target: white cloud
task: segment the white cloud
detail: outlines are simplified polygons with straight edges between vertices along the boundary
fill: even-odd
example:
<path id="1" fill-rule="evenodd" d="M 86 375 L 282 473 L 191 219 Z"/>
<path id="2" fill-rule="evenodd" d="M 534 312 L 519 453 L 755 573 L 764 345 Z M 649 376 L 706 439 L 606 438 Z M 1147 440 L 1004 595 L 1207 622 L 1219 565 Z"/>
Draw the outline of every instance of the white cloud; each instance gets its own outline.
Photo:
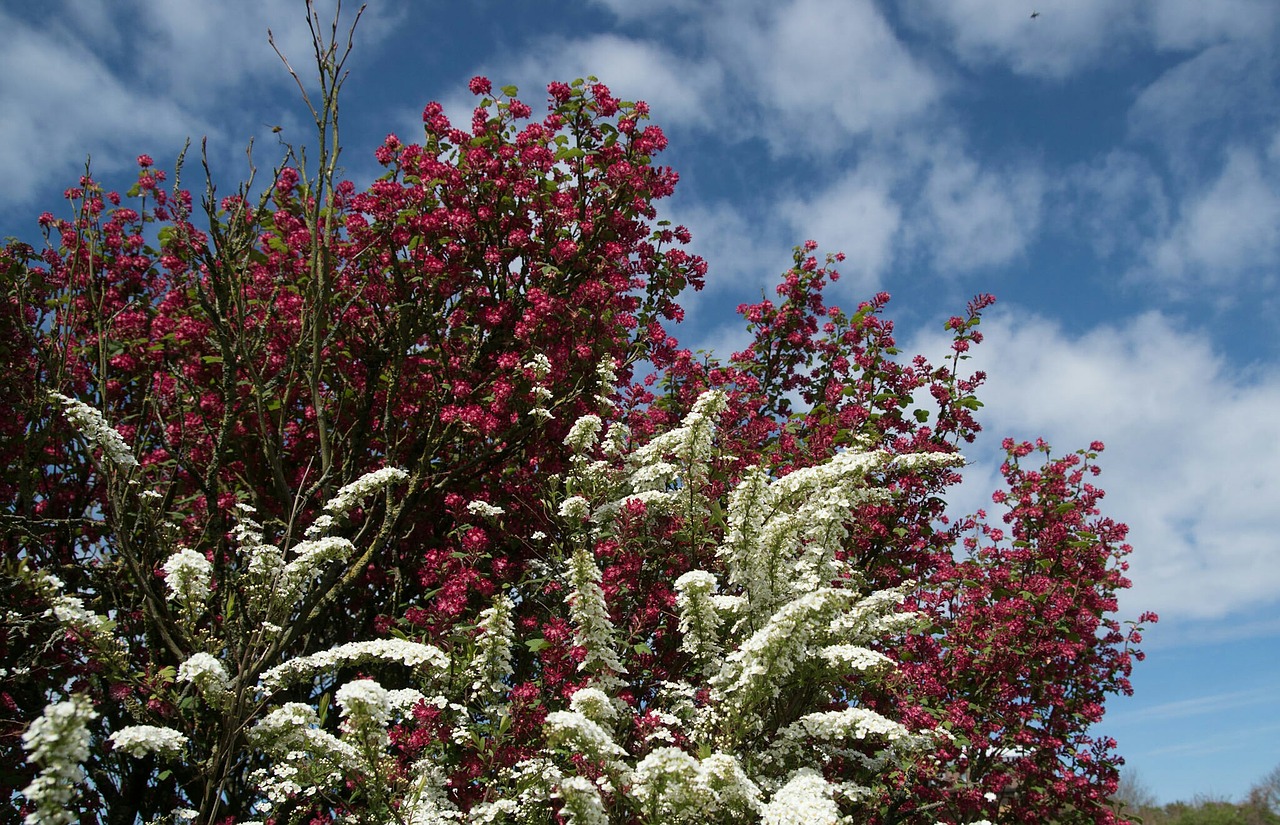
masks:
<path id="1" fill-rule="evenodd" d="M 109 15 L 80 0 L 64 0 L 66 24 L 35 28 L 0 11 L 0 26 L 8 35 L 0 63 L 0 165 L 11 199 L 18 204 L 34 196 L 39 188 L 59 184 L 83 166 L 85 156 L 92 153 L 96 171 L 110 173 L 127 167 L 138 153 L 151 152 L 162 166 L 170 163 L 187 138 L 209 137 L 213 164 L 242 170 L 245 140 L 269 124 L 263 123 L 263 90 L 290 95 L 292 81 L 266 41 L 268 26 L 306 83 L 313 75 L 311 39 L 301 5 L 289 0 L 233 0 L 207 4 L 192 0 L 138 0 L 115 7 Z M 356 36 L 363 48 L 386 34 L 393 6 L 366 13 Z M 323 21 L 331 4 L 320 3 Z M 275 122 L 288 122 L 288 114 L 281 112 Z"/>
<path id="2" fill-rule="evenodd" d="M 1176 218 L 1168 233 L 1150 244 L 1145 265 L 1146 275 L 1177 291 L 1199 283 L 1218 285 L 1234 282 L 1246 276 L 1262 276 L 1269 284 L 1274 282 L 1276 269 L 1280 262 L 1280 158 L 1263 155 L 1248 148 L 1236 147 L 1228 152 L 1226 163 L 1217 179 L 1201 191 L 1191 195 L 1181 204 Z"/>
<path id="3" fill-rule="evenodd" d="M 1017 73 L 1055 78 L 1062 78 L 1113 56 L 1139 29 L 1143 22 L 1140 5 L 1109 0 L 1075 0 L 1069 3 L 1046 3 L 1038 9 L 1042 14 L 1031 19 L 1032 4 L 1010 3 L 1005 0 L 911 0 L 904 5 L 906 22 L 945 39 L 953 51 L 962 61 L 974 66 L 1005 65 Z"/>
<path id="4" fill-rule="evenodd" d="M 778 213 L 790 226 L 796 243 L 809 238 L 818 241 L 821 249 L 830 252 L 843 251 L 847 258 L 838 268 L 842 275 L 839 288 L 842 293 L 865 295 L 880 288 L 883 277 L 893 263 L 903 221 L 901 208 L 892 195 L 890 182 L 869 171 L 869 163 L 840 177 L 827 188 L 808 198 L 793 198 L 783 201 L 778 208 Z"/>
<path id="5" fill-rule="evenodd" d="M 1170 206 L 1162 178 L 1148 159 L 1134 152 L 1118 149 L 1071 170 L 1064 176 L 1065 192 L 1070 200 L 1054 221 L 1072 229 L 1103 258 L 1133 254 L 1150 238 L 1168 230 Z"/>
<path id="6" fill-rule="evenodd" d="M 1159 0 L 1150 4 L 1153 32 L 1156 45 L 1163 49 L 1181 49 L 1196 48 L 1224 41 L 1262 40 L 1274 37 L 1275 28 L 1280 22 L 1280 7 L 1270 0 L 1215 0 L 1208 2 L 1201 0 Z"/>
<path id="7" fill-rule="evenodd" d="M 512 76 L 525 92 L 525 99 L 533 103 L 545 98 L 545 86 L 552 81 L 567 81 L 593 74 L 608 86 L 614 95 L 625 99 L 643 99 L 649 104 L 654 122 L 665 125 L 712 125 L 710 110 L 719 96 L 723 78 L 720 67 L 713 61 L 684 58 L 657 44 L 610 34 L 602 34 L 571 41 L 557 40 L 543 44 L 512 65 L 492 69 L 495 78 Z"/>
<path id="8" fill-rule="evenodd" d="M 1280 442 L 1273 436 L 1275 411 L 1280 405 L 1280 371 L 1244 376 L 1233 373 L 1202 335 L 1181 329 L 1169 318 L 1153 312 L 1073 336 L 1041 317 L 1003 312 L 991 314 L 982 325 L 986 338 L 970 363 L 989 374 L 982 392 L 985 436 L 965 454 L 982 462 L 973 474 L 977 483 L 991 482 L 998 462 L 993 455 L 1000 437 L 1046 438 L 1061 454 L 1099 440 L 1107 444 L 1100 483 L 1108 492 L 1103 512 L 1130 525 L 1132 591 L 1122 597 L 1122 612 L 1131 616 L 1150 608 L 1176 621 L 1253 615 L 1280 600 L 1280 543 L 1275 539 L 1274 514 L 1280 499 Z M 939 352 L 947 345 L 940 337 L 922 336 L 910 351 Z M 989 488 L 965 491 L 966 502 L 985 498 Z"/>
<path id="9" fill-rule="evenodd" d="M 6 114 L 0 121 L 0 175 L 6 182 L 6 197 L 20 204 L 34 195 L 38 187 L 55 182 L 72 183 L 91 153 L 98 173 L 120 170 L 140 151 L 175 152 L 198 120 L 170 101 L 153 98 L 121 82 L 87 45 L 70 34 L 36 30 L 0 11 L 0 25 L 7 33 L 7 45 L 0 53 L 0 107 Z M 129 146 L 125 157 L 114 149 Z"/>
<path id="10" fill-rule="evenodd" d="M 720 9 L 717 17 L 708 21 L 708 35 L 720 59 L 734 68 L 738 87 L 757 96 L 764 109 L 762 129 L 777 152 L 790 152 L 794 149 L 828 151 L 842 148 L 850 138 L 873 132 L 891 132 L 928 109 L 941 95 L 941 84 L 929 68 L 912 56 L 871 0 L 795 0 L 783 3 L 729 5 Z"/>
<path id="11" fill-rule="evenodd" d="M 931 150 L 926 179 L 918 202 L 913 210 L 907 243 L 930 250 L 934 266 L 940 273 L 961 273 L 1009 263 L 1024 253 L 1040 227 L 1045 185 L 1042 173 L 1031 165 L 984 166 L 954 145 L 941 144 Z"/>
<path id="12" fill-rule="evenodd" d="M 134 0 L 140 25 L 147 31 L 146 46 L 136 50 L 145 73 L 160 80 L 171 95 L 189 102 L 224 90 L 240 88 L 251 82 L 264 82 L 271 87 L 284 88 L 294 83 L 268 42 L 269 29 L 278 47 L 309 89 L 314 86 L 315 58 L 304 5 L 293 0 L 224 0 L 214 3 L 197 0 Z M 383 3 L 367 7 L 354 34 L 353 59 L 357 59 L 390 32 L 399 5 Z M 355 19 L 356 3 L 344 5 L 337 29 L 340 56 L 346 44 L 349 26 Z M 330 35 L 336 3 L 330 0 L 315 3 L 322 35 Z"/>

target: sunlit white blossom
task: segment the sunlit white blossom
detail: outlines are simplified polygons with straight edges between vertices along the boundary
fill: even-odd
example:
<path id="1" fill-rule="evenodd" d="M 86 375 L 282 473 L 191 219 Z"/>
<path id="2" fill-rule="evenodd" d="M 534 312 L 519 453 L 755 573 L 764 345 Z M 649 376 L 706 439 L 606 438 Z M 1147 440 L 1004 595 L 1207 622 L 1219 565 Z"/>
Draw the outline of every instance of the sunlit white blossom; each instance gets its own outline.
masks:
<path id="1" fill-rule="evenodd" d="M 626 751 L 616 743 L 608 730 L 596 722 L 575 711 L 555 711 L 547 715 L 545 726 L 549 744 L 553 747 L 564 746 L 595 757 L 615 758 L 626 756 Z"/>
<path id="2" fill-rule="evenodd" d="M 571 448 L 574 453 L 584 453 L 594 446 L 602 428 L 602 420 L 598 415 L 588 414 L 577 419 L 566 436 L 563 443 Z"/>
<path id="3" fill-rule="evenodd" d="M 162 567 L 171 599 L 191 607 L 203 605 L 209 596 L 212 571 L 212 565 L 204 555 L 184 546 L 169 557 Z"/>
<path id="4" fill-rule="evenodd" d="M 355 481 L 342 487 L 332 499 L 325 504 L 324 510 L 337 518 L 343 516 L 369 496 L 408 479 L 408 473 L 397 467 L 386 467 L 366 474 Z"/>
<path id="5" fill-rule="evenodd" d="M 487 502 L 479 500 L 469 502 L 466 509 L 470 514 L 490 518 L 495 518 L 504 514 L 505 510 L 500 507 L 492 505 Z"/>
<path id="6" fill-rule="evenodd" d="M 177 681 L 193 684 L 209 700 L 220 700 L 230 688 L 230 678 L 222 663 L 214 656 L 206 652 L 198 652 L 190 657 L 180 665 L 177 674 Z"/>
<path id="7" fill-rule="evenodd" d="M 68 825 L 78 819 L 67 810 L 78 786 L 86 778 L 81 764 L 89 757 L 90 735 L 87 724 L 98 716 L 87 697 L 74 695 L 67 700 L 46 706 L 42 715 L 33 720 L 21 738 L 30 763 L 41 768 L 40 773 L 23 789 L 22 794 L 35 808 L 25 819 L 26 825 Z"/>
<path id="8" fill-rule="evenodd" d="M 184 734 L 171 728 L 148 725 L 136 725 L 123 728 L 111 734 L 108 738 L 116 749 L 123 751 L 136 758 L 140 758 L 149 754 L 157 754 L 171 757 L 179 755 L 186 747 L 189 740 Z"/>
<path id="9" fill-rule="evenodd" d="M 138 463 L 129 446 L 119 432 L 112 428 L 98 410 L 82 402 L 59 393 L 54 392 L 49 394 L 51 398 L 62 403 L 64 416 L 92 446 L 101 448 L 106 458 L 113 464 L 120 468 L 125 469 L 136 467 Z"/>
<path id="10" fill-rule="evenodd" d="M 499 693 L 505 690 L 504 680 L 513 673 L 511 647 L 514 631 L 512 620 L 513 604 L 506 594 L 498 594 L 490 607 L 481 612 L 479 623 L 480 634 L 477 643 L 476 656 L 471 668 L 474 681 L 471 688 L 476 691 L 482 690 Z"/>
<path id="11" fill-rule="evenodd" d="M 601 575 L 599 568 L 589 551 L 583 546 L 578 546 L 570 558 L 568 576 L 570 588 L 566 600 L 569 606 L 570 620 L 574 628 L 574 642 L 585 649 L 586 653 L 578 668 L 592 673 L 600 683 L 609 686 L 616 680 L 615 674 L 625 673 L 626 669 L 618 657 L 615 649 L 614 630 L 600 585 Z"/>
<path id="12" fill-rule="evenodd" d="M 301 679 L 310 678 L 317 673 L 340 666 L 357 664 L 374 659 L 405 664 L 411 667 L 427 665 L 437 669 L 448 669 L 449 659 L 440 649 L 434 646 L 397 639 L 381 639 L 368 641 L 347 643 L 322 652 L 292 659 L 263 673 L 259 683 L 269 691 L 277 690 Z"/>
<path id="13" fill-rule="evenodd" d="M 563 812 L 569 825 L 609 825 L 608 817 L 598 790 L 590 780 L 580 776 L 571 776 L 564 779 L 559 786 L 559 794 L 563 801 Z"/>
<path id="14" fill-rule="evenodd" d="M 842 821 L 839 808 L 832 797 L 834 789 L 816 770 L 805 768 L 796 772 L 785 785 L 776 792 L 761 812 L 761 825 L 836 825 Z"/>
<path id="15" fill-rule="evenodd" d="M 572 522 L 584 522 L 590 517 L 590 504 L 586 499 L 580 496 L 575 495 L 569 497 L 562 502 L 558 510 L 558 516 Z"/>

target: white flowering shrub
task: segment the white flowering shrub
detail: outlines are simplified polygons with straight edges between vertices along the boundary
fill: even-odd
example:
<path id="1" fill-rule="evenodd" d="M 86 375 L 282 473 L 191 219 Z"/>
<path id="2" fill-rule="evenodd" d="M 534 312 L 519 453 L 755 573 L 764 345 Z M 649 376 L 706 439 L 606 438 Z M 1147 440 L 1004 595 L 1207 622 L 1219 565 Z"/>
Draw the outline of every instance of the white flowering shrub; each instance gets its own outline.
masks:
<path id="1" fill-rule="evenodd" d="M 573 453 L 573 472 L 548 493 L 562 530 L 550 546 L 560 559 L 538 580 L 497 594 L 479 612 L 470 635 L 431 644 L 396 637 L 347 642 L 308 653 L 288 644 L 318 602 L 364 554 L 355 542 L 338 534 L 355 509 L 411 480 L 396 468 L 381 469 L 339 489 L 296 542 L 272 543 L 248 505 L 233 507 L 236 559 L 219 567 L 194 548 L 179 547 L 160 566 L 178 660 L 171 677 L 179 709 L 167 725 L 141 722 L 96 734 L 119 759 L 156 759 L 193 778 L 219 763 L 249 773 L 254 815 L 285 821 L 317 809 L 369 821 L 421 823 L 468 822 L 682 822 L 847 823 L 879 798 L 885 782 L 935 741 L 933 730 L 911 730 L 860 704 L 860 689 L 881 677 L 892 663 L 872 646 L 911 629 L 914 619 L 899 609 L 910 586 L 866 593 L 860 575 L 839 553 L 852 507 L 889 496 L 874 480 L 896 460 L 878 451 L 843 451 L 826 463 L 776 478 L 749 467 L 718 502 L 709 496 L 717 472 L 716 418 L 725 405 L 722 394 L 704 393 L 678 427 L 635 449 L 626 430 L 592 415 L 577 420 L 564 441 Z M 683 673 L 650 685 L 627 664 L 638 645 L 616 623 L 593 549 L 629 530 L 635 542 L 637 518 L 661 533 L 712 547 L 716 568 L 684 571 L 672 584 Z M 539 746 L 519 761 L 494 764 L 478 799 L 450 785 L 460 753 L 491 753 L 510 733 L 517 611 L 547 576 L 562 583 L 561 609 L 570 629 L 580 685 L 540 723 Z M 96 714 L 82 697 L 54 703 L 26 734 L 31 760 L 42 772 L 25 793 L 46 821 L 69 821 Z M 57 619 L 91 637 L 105 635 L 112 625 L 47 576 L 42 581 Z M 207 782 L 187 781 L 173 819 L 215 816 L 223 801 Z M 427 718 L 448 734 L 406 761 L 393 730 L 410 731 Z M 471 518 L 497 520 L 504 509 L 474 499 L 463 508 Z M 122 451 L 95 417 L 77 412 L 99 441 Z M 950 464 L 959 459 L 942 454 L 911 457 L 914 463 Z M 685 525 L 674 534 L 662 524 Z"/>

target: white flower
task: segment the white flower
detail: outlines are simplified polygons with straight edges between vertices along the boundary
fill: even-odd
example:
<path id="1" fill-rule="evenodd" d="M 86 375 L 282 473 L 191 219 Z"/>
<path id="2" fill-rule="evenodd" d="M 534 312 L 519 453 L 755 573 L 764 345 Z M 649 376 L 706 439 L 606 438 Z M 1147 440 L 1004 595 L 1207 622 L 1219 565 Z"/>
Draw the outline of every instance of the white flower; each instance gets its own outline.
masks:
<path id="1" fill-rule="evenodd" d="M 478 625 L 481 632 L 477 642 L 476 655 L 470 669 L 474 678 L 472 690 L 505 693 L 505 679 L 513 673 L 511 647 L 514 631 L 512 620 L 513 602 L 504 594 L 497 594 L 492 606 L 481 612 Z"/>
<path id="2" fill-rule="evenodd" d="M 570 558 L 568 576 L 570 587 L 566 600 L 569 605 L 570 620 L 574 627 L 574 643 L 586 649 L 585 657 L 578 667 L 593 674 L 602 685 L 610 686 L 617 680 L 614 675 L 627 672 L 614 650 L 614 630 L 600 585 L 601 573 L 594 559 L 584 546 L 578 546 Z"/>
<path id="3" fill-rule="evenodd" d="M 892 661 L 886 656 L 876 651 L 857 645 L 842 644 L 824 647 L 819 654 L 834 668 L 846 670 L 866 671 L 890 665 Z"/>
<path id="4" fill-rule="evenodd" d="M 578 712 L 572 711 L 555 711 L 546 716 L 545 727 L 548 744 L 554 748 L 563 745 L 586 755 L 599 758 L 626 757 L 626 751 L 616 743 L 607 729 Z"/>
<path id="5" fill-rule="evenodd" d="M 557 513 L 560 517 L 573 522 L 582 522 L 587 520 L 590 515 L 590 505 L 588 501 L 581 496 L 574 495 L 562 502 Z"/>
<path id="6" fill-rule="evenodd" d="M 21 792 L 36 808 L 25 820 L 26 825 L 68 825 L 77 819 L 67 811 L 78 786 L 86 777 L 80 764 L 88 758 L 90 741 L 87 723 L 98 716 L 87 697 L 74 695 L 67 700 L 46 706 L 43 714 L 32 721 L 22 736 L 23 747 L 28 753 L 28 761 L 43 769 Z"/>
<path id="7" fill-rule="evenodd" d="M 167 559 L 162 568 L 165 573 L 165 580 L 170 593 L 170 598 L 190 607 L 202 605 L 209 596 L 212 565 L 205 556 L 189 548 L 184 547 Z"/>
<path id="8" fill-rule="evenodd" d="M 261 686 L 268 691 L 277 690 L 304 678 L 309 678 L 319 672 L 342 665 L 351 665 L 374 659 L 402 663 L 410 667 L 428 664 L 439 670 L 446 670 L 449 665 L 449 659 L 438 647 L 397 639 L 383 639 L 370 641 L 346 643 L 322 652 L 293 659 L 263 673 L 260 679 Z"/>
<path id="9" fill-rule="evenodd" d="M 608 817 L 598 790 L 590 780 L 580 776 L 571 776 L 562 780 L 557 791 L 564 802 L 562 813 L 566 816 L 569 825 L 609 825 Z"/>
<path id="10" fill-rule="evenodd" d="M 617 716 L 617 710 L 607 695 L 596 687 L 586 687 L 576 691 L 570 699 L 570 709 L 602 725 L 612 722 Z"/>
<path id="11" fill-rule="evenodd" d="M 777 791 L 767 805 L 763 807 L 761 822 L 765 825 L 837 825 L 841 820 L 839 809 L 833 799 L 834 788 L 816 770 L 805 768 L 795 772 L 787 783 Z"/>
<path id="12" fill-rule="evenodd" d="M 339 489 L 338 493 L 323 507 L 325 511 L 336 517 L 345 515 L 365 498 L 390 486 L 408 479 L 408 473 L 397 467 L 386 467 L 366 474 L 355 481 Z"/>
<path id="13" fill-rule="evenodd" d="M 347 539 L 334 536 L 326 536 L 317 539 L 307 540 L 299 543 L 292 548 L 295 558 L 284 566 L 282 577 L 286 589 L 291 590 L 298 587 L 321 573 L 332 563 L 346 561 L 355 551 L 354 545 Z"/>
<path id="14" fill-rule="evenodd" d="M 118 431 L 112 428 L 98 410 L 70 397 L 55 392 L 50 394 L 50 398 L 63 403 L 65 417 L 92 446 L 99 447 L 110 462 L 121 468 L 128 469 L 139 465 L 130 448 Z"/>
<path id="15" fill-rule="evenodd" d="M 581 454 L 586 452 L 595 444 L 602 429 L 602 420 L 598 415 L 590 414 L 578 418 L 572 426 L 563 443 L 571 448 L 574 453 Z"/>
<path id="16" fill-rule="evenodd" d="M 217 700 L 225 696 L 230 687 L 230 679 L 222 663 L 211 654 L 204 652 L 195 653 L 178 667 L 177 681 L 192 683 L 207 699 Z"/>
<path id="17" fill-rule="evenodd" d="M 146 725 L 136 725 L 123 728 L 108 737 L 115 747 L 138 759 L 151 753 L 172 757 L 180 755 L 190 741 L 185 735 L 171 728 Z"/>
<path id="18" fill-rule="evenodd" d="M 475 500 L 468 503 L 466 510 L 473 515 L 494 518 L 502 515 L 506 512 L 503 508 L 492 505 L 487 502 L 479 500 Z"/>
<path id="19" fill-rule="evenodd" d="M 718 633 L 721 621 L 712 598 L 717 585 L 715 576 L 706 571 L 694 570 L 681 575 L 674 584 L 677 592 L 676 603 L 680 617 L 679 631 L 682 635 L 681 648 L 700 660 L 716 656 L 720 645 Z"/>
<path id="20" fill-rule="evenodd" d="M 529 361 L 523 364 L 523 368 L 532 371 L 538 380 L 545 378 L 551 372 L 551 363 L 545 354 L 539 353 L 533 356 Z"/>
<path id="21" fill-rule="evenodd" d="M 391 706 L 388 691 L 377 682 L 370 679 L 361 679 L 346 683 L 338 689 L 334 696 L 343 717 L 352 717 L 372 722 L 380 727 L 386 725 L 391 716 Z"/>

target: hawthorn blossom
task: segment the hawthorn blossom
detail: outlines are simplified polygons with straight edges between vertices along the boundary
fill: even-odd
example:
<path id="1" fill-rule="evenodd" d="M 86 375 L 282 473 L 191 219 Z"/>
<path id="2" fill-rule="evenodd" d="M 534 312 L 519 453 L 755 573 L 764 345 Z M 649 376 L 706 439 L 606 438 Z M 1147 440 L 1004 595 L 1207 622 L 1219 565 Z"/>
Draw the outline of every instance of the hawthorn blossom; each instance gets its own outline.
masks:
<path id="1" fill-rule="evenodd" d="M 558 793 L 564 803 L 563 812 L 569 825 L 609 825 L 609 819 L 599 792 L 594 783 L 582 776 L 571 776 L 562 780 L 558 788 Z"/>
<path id="2" fill-rule="evenodd" d="M 585 415 L 573 422 L 573 426 L 569 428 L 569 434 L 564 437 L 564 445 L 576 453 L 581 454 L 592 448 L 600 436 L 600 430 L 604 426 L 598 415 Z"/>
<path id="3" fill-rule="evenodd" d="M 495 518 L 504 514 L 505 510 L 501 507 L 492 505 L 487 502 L 479 500 L 468 502 L 466 509 L 470 514 L 490 518 Z"/>
<path id="4" fill-rule="evenodd" d="M 369 641 L 346 643 L 322 652 L 292 659 L 263 673 L 258 682 L 267 691 L 277 690 L 326 670 L 376 659 L 391 662 L 398 662 L 410 667 L 429 665 L 438 670 L 446 670 L 449 665 L 449 658 L 435 646 L 397 639 L 382 639 Z"/>
<path id="5" fill-rule="evenodd" d="M 604 685 L 613 686 L 617 681 L 616 675 L 627 672 L 615 651 L 614 630 L 600 585 L 601 574 L 598 566 L 586 547 L 578 546 L 570 558 L 567 575 L 570 587 L 566 600 L 569 606 L 570 620 L 574 628 L 574 642 L 585 649 L 586 654 L 578 670 L 586 670 Z"/>
<path id="6" fill-rule="evenodd" d="M 514 631 L 512 616 L 514 606 L 510 598 L 504 594 L 498 594 L 490 607 L 481 612 L 478 625 L 480 630 L 475 658 L 470 669 L 473 676 L 472 690 L 479 692 L 483 690 L 498 693 L 505 691 L 504 680 L 513 673 L 511 647 Z"/>
<path id="7" fill-rule="evenodd" d="M 679 630 L 682 635 L 681 648 L 698 659 L 704 660 L 714 657 L 718 652 L 720 646 L 718 634 L 721 618 L 712 599 L 717 584 L 715 576 L 706 571 L 694 570 L 680 576 L 675 583 L 677 595 L 676 604 L 680 617 Z"/>
<path id="8" fill-rule="evenodd" d="M 385 467 L 378 470 L 367 473 L 355 481 L 340 488 L 335 496 L 325 504 L 324 510 L 335 517 L 345 516 L 357 505 L 369 496 L 408 479 L 408 473 L 402 469 L 394 467 Z"/>
<path id="9" fill-rule="evenodd" d="M 835 789 L 819 772 L 811 768 L 803 768 L 796 771 L 788 781 L 779 789 L 762 809 L 761 825 L 838 825 L 842 820 L 839 808 L 832 797 Z"/>
<path id="10" fill-rule="evenodd" d="M 89 757 L 90 735 L 87 724 L 98 716 L 89 699 L 77 693 L 64 701 L 47 705 L 42 715 L 33 720 L 22 736 L 23 749 L 28 752 L 28 761 L 41 767 L 41 772 L 21 792 L 36 809 L 23 820 L 28 825 L 69 825 L 78 819 L 68 809 L 78 786 L 86 777 L 81 764 Z"/>
<path id="11" fill-rule="evenodd" d="M 63 414 L 82 436 L 93 446 L 102 449 L 103 453 L 111 463 L 122 469 L 137 467 L 138 463 L 129 446 L 119 432 L 111 427 L 103 416 L 98 410 L 75 399 L 52 391 L 48 396 L 64 405 Z"/>
<path id="12" fill-rule="evenodd" d="M 185 546 L 169 557 L 162 567 L 171 599 L 192 608 L 203 604 L 209 596 L 212 571 L 212 565 L 205 556 Z"/>
<path id="13" fill-rule="evenodd" d="M 581 496 L 574 495 L 564 500 L 558 510 L 558 515 L 562 518 L 574 522 L 586 521 L 590 516 L 590 503 Z"/>
<path id="14" fill-rule="evenodd" d="M 148 725 L 135 725 L 123 728 L 111 734 L 108 738 L 114 747 L 136 758 L 141 758 L 152 753 L 172 757 L 180 755 L 190 741 L 184 734 L 170 728 Z"/>
<path id="15" fill-rule="evenodd" d="M 179 666 L 176 680 L 193 684 L 201 694 L 211 701 L 221 700 L 230 689 L 231 681 L 222 663 L 212 655 L 206 652 L 198 652 L 190 657 Z"/>

